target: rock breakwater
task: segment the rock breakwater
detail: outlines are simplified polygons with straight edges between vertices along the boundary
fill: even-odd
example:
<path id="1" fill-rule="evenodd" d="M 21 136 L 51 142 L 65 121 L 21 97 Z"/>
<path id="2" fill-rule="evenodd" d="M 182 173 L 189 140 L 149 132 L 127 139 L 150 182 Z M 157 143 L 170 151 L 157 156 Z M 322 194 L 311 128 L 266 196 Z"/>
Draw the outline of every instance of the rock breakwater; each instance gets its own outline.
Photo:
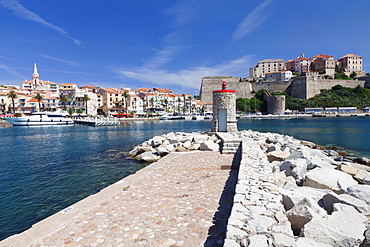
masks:
<path id="1" fill-rule="evenodd" d="M 183 152 L 199 150 L 204 151 L 219 151 L 220 145 L 221 140 L 215 134 L 201 133 L 193 132 L 195 133 L 173 132 L 160 136 L 156 136 L 151 139 L 144 142 L 138 145 L 132 150 L 129 152 L 129 156 L 134 157 L 139 161 L 154 162 L 158 160 L 162 157 L 172 152 Z"/>
<path id="2" fill-rule="evenodd" d="M 271 133 L 262 133 L 249 130 L 232 133 L 171 133 L 166 135 L 155 137 L 135 147 L 129 154 L 145 161 L 145 153 L 157 156 L 155 160 L 173 151 L 210 150 L 221 150 L 226 149 L 237 140 L 241 157 L 237 184 L 235 188 L 234 202 L 228 222 L 224 246 L 259 246 L 370 246 L 370 227 L 368 219 L 370 212 L 370 167 L 367 158 L 360 158 L 354 161 L 345 158 L 333 150 L 325 150 L 313 143 L 296 139 L 290 136 Z"/>

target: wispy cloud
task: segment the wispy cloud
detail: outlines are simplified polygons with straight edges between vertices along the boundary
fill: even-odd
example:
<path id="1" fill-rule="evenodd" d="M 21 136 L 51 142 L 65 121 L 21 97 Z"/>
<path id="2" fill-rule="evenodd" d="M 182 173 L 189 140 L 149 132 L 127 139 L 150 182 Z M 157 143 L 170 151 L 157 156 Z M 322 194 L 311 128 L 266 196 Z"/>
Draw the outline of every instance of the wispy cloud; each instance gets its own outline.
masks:
<path id="1" fill-rule="evenodd" d="M 165 10 L 165 13 L 172 17 L 173 18 L 172 25 L 176 27 L 183 26 L 190 23 L 194 22 L 196 19 L 196 4 L 200 1 L 194 0 L 185 0 L 179 2 L 175 5 Z"/>
<path id="2" fill-rule="evenodd" d="M 5 65 L 1 63 L 0 64 L 0 69 L 2 69 L 9 73 L 10 74 L 14 76 L 22 79 L 23 81 L 25 78 L 25 77 L 14 70 L 6 65 Z"/>
<path id="3" fill-rule="evenodd" d="M 165 9 L 164 13 L 172 19 L 169 24 L 174 30 L 161 38 L 162 43 L 162 47 L 159 49 L 153 49 L 154 53 L 152 57 L 144 60 L 144 67 L 151 68 L 149 69 L 157 68 L 164 65 L 176 60 L 176 56 L 185 49 L 186 46 L 184 41 L 186 40 L 185 35 L 186 26 L 191 23 L 196 21 L 196 8 L 197 0 L 185 0 L 179 2 L 172 7 Z"/>
<path id="4" fill-rule="evenodd" d="M 52 24 L 43 19 L 38 15 L 29 10 L 22 5 L 16 0 L 0 0 L 0 4 L 4 6 L 4 7 L 8 9 L 13 10 L 16 15 L 27 20 L 30 20 L 42 25 L 43 25 L 57 32 L 70 39 L 77 45 L 81 45 L 81 41 L 69 35 L 69 33 L 62 28 Z"/>
<path id="5" fill-rule="evenodd" d="M 46 55 L 41 55 L 42 57 L 56 61 L 71 65 L 76 67 L 80 67 L 81 68 L 82 66 L 74 62 L 67 60 L 53 57 Z"/>
<path id="6" fill-rule="evenodd" d="M 221 64 L 215 65 L 211 67 L 202 66 L 181 70 L 174 72 L 168 72 L 164 70 L 147 68 L 140 68 L 132 70 L 118 69 L 114 69 L 115 73 L 119 74 L 121 76 L 126 79 L 130 79 L 139 80 L 145 83 L 151 83 L 156 84 L 160 86 L 177 85 L 187 88 L 196 89 L 200 89 L 201 78 L 209 75 L 244 76 L 246 73 L 246 68 L 252 64 L 250 55 L 246 55 L 238 59 L 230 61 L 225 62 Z"/>
<path id="7" fill-rule="evenodd" d="M 265 20 L 269 17 L 271 13 L 266 12 L 265 9 L 274 1 L 272 0 L 264 0 L 261 4 L 251 11 L 242 21 L 234 32 L 232 36 L 232 40 L 234 41 L 238 40 L 243 37 L 252 32 L 262 25 Z"/>

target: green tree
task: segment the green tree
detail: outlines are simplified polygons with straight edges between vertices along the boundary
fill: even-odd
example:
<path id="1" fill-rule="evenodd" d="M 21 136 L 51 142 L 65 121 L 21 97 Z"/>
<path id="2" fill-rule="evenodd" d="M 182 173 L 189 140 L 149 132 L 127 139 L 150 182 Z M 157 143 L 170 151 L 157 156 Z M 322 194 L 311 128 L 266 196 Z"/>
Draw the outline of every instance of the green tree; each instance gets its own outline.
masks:
<path id="1" fill-rule="evenodd" d="M 76 112 L 77 114 L 81 115 L 83 112 L 83 110 L 81 109 L 77 109 Z M 72 112 L 72 114 L 73 114 L 73 113 Z"/>
<path id="2" fill-rule="evenodd" d="M 152 108 L 154 108 L 154 103 L 155 101 L 153 97 L 151 97 L 149 101 L 151 105 Z"/>
<path id="3" fill-rule="evenodd" d="M 85 102 L 86 115 L 87 113 L 88 115 L 88 104 L 87 104 L 90 99 L 86 93 L 83 97 L 83 102 Z"/>
<path id="4" fill-rule="evenodd" d="M 66 104 L 69 100 L 67 96 L 65 95 L 60 95 L 59 100 L 63 105 L 64 110 L 66 110 Z"/>
<path id="5" fill-rule="evenodd" d="M 41 103 L 44 98 L 40 93 L 37 93 L 33 98 L 37 100 L 39 107 L 39 113 L 41 110 Z"/>
<path id="6" fill-rule="evenodd" d="M 72 116 L 75 112 L 75 109 L 71 107 L 72 108 L 68 108 L 67 111 L 67 112 L 70 116 L 71 118 Z"/>
<path id="7" fill-rule="evenodd" d="M 127 91 L 124 91 L 122 97 L 123 95 L 124 99 L 125 103 L 124 101 L 126 113 L 128 112 L 127 98 L 129 97 L 129 95 Z"/>
<path id="8" fill-rule="evenodd" d="M 12 101 L 13 110 L 13 114 L 15 114 L 15 103 L 14 101 L 17 97 L 17 93 L 16 95 L 15 91 L 11 90 L 13 91 L 9 91 L 9 94 L 8 92 L 7 97 L 11 99 Z"/>
<path id="9" fill-rule="evenodd" d="M 168 100 L 166 97 L 164 100 L 165 107 L 165 111 L 167 111 L 168 101 Z"/>

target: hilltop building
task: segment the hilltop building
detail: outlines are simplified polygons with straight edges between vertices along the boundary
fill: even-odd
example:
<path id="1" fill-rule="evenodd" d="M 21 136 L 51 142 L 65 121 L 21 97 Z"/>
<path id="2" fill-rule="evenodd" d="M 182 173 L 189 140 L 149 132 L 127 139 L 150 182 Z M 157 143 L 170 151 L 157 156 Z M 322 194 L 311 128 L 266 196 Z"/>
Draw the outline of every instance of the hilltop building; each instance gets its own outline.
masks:
<path id="1" fill-rule="evenodd" d="M 362 63 L 363 65 L 362 57 L 352 54 L 346 54 L 346 55 L 337 60 L 337 64 L 338 70 L 344 73 L 348 76 L 350 76 L 354 73 L 355 76 L 358 77 L 366 75 L 362 69 Z"/>
<path id="2" fill-rule="evenodd" d="M 256 66 L 255 66 L 252 68 L 250 68 L 250 77 L 255 78 L 264 78 L 266 73 L 282 71 L 285 69 L 284 59 L 264 59 L 266 60 L 259 61 Z"/>

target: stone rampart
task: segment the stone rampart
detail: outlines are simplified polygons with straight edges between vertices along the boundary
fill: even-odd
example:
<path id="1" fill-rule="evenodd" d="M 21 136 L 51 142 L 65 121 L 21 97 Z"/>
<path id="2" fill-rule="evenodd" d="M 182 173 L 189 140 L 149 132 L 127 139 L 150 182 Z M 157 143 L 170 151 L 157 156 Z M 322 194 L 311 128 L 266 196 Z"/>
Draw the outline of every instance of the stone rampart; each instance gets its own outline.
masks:
<path id="1" fill-rule="evenodd" d="M 240 78 L 224 76 L 214 76 L 210 77 L 203 77 L 200 92 L 200 100 L 204 103 L 212 103 L 212 92 L 219 89 L 219 85 L 224 81 L 226 81 L 229 89 L 236 91 L 236 98 L 251 98 L 255 95 L 251 92 L 257 92 L 262 89 L 273 92 L 278 91 L 285 92 L 295 98 L 308 99 L 320 93 L 320 89 L 331 89 L 333 86 L 340 85 L 344 87 L 354 88 L 359 85 L 362 87 L 366 86 L 370 88 L 370 78 L 365 86 L 365 79 L 361 80 L 342 80 L 322 79 L 315 76 L 301 77 L 297 77 L 291 80 L 287 81 L 257 82 L 252 82 L 240 81 Z"/>
<path id="2" fill-rule="evenodd" d="M 291 83 L 291 81 L 271 81 L 267 82 L 263 81 L 265 82 L 253 82 L 251 83 L 253 91 L 256 92 L 257 92 L 262 89 L 264 89 L 271 92 L 278 91 L 285 92 Z"/>
<path id="3" fill-rule="evenodd" d="M 236 92 L 236 98 L 251 98 L 254 96 L 250 93 L 252 92 L 252 88 L 251 83 L 247 82 L 244 81 L 240 82 L 240 78 L 235 77 L 223 76 L 208 76 L 210 77 L 206 77 L 202 78 L 202 80 L 200 92 L 200 100 L 204 103 L 212 103 L 213 97 L 213 96 L 212 92 L 220 89 L 220 85 L 225 81 L 227 82 L 228 88 L 228 89 L 237 91 Z"/>

